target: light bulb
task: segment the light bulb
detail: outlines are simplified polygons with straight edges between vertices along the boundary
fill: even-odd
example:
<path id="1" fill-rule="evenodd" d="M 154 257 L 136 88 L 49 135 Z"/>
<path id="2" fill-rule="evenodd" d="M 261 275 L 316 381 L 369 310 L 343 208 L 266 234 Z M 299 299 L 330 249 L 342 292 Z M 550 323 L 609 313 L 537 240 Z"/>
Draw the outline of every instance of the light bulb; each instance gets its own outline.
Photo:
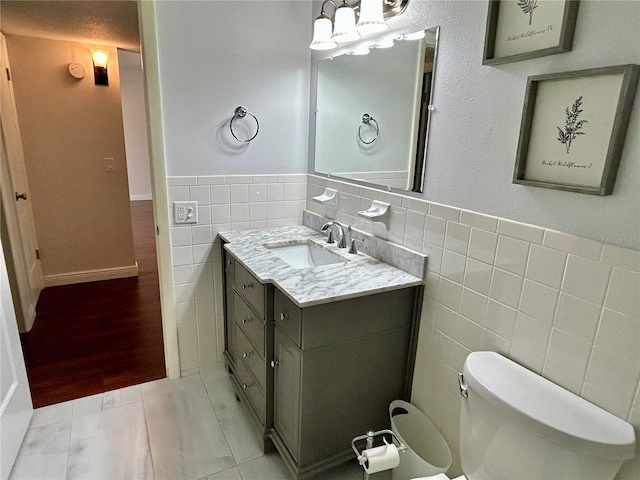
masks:
<path id="1" fill-rule="evenodd" d="M 332 24 L 330 19 L 322 14 L 314 21 L 314 32 L 312 41 L 310 45 L 310 49 L 315 50 L 328 50 L 337 47 L 337 44 L 331 39 L 332 31 Z"/>
<path id="2" fill-rule="evenodd" d="M 363 35 L 385 31 L 388 28 L 384 20 L 383 13 L 383 0 L 361 0 L 360 7 L 360 13 L 359 20 L 356 27 L 358 32 Z"/>
<path id="3" fill-rule="evenodd" d="M 351 7 L 345 1 L 336 11 L 334 16 L 335 22 L 333 35 L 331 39 L 336 42 L 346 42 L 358 40 L 360 37 L 356 30 L 355 19 L 355 13 Z"/>

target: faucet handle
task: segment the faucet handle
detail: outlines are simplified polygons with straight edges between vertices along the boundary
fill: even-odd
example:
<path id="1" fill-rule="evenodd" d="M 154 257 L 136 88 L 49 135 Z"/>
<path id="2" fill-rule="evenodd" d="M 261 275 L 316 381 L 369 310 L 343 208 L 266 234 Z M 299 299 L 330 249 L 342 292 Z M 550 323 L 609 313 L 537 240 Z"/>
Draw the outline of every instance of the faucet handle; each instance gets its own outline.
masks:
<path id="1" fill-rule="evenodd" d="M 333 234 L 333 230 L 332 225 L 333 227 L 334 223 L 335 222 L 329 221 L 322 226 L 321 229 L 323 232 L 328 230 L 327 244 L 330 244 L 335 243 Z"/>
<path id="2" fill-rule="evenodd" d="M 363 242 L 365 241 L 364 238 L 358 238 L 352 237 L 351 240 L 351 244 L 348 253 L 351 254 L 356 254 L 358 253 L 356 247 L 356 242 Z"/>

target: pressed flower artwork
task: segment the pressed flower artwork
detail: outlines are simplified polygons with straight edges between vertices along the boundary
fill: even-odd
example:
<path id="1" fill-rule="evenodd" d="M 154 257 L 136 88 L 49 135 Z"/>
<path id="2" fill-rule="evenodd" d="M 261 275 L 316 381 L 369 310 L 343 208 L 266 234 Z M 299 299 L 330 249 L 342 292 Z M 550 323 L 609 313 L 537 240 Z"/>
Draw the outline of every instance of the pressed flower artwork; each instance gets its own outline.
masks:
<path id="1" fill-rule="evenodd" d="M 566 119 L 564 129 L 557 127 L 558 133 L 557 141 L 565 145 L 567 155 L 569 155 L 572 141 L 579 136 L 584 134 L 587 132 L 582 131 L 584 126 L 589 122 L 583 119 L 578 121 L 578 117 L 584 112 L 581 108 L 583 97 L 581 96 L 576 99 L 571 108 L 567 107 L 565 110 Z"/>
<path id="2" fill-rule="evenodd" d="M 578 9 L 578 0 L 489 0 L 483 64 L 490 65 L 517 61 L 564 52 L 571 51 Z"/>
<path id="3" fill-rule="evenodd" d="M 543 75 L 528 78 L 513 182 L 549 188 L 601 195 L 612 194 L 617 169 L 622 153 L 640 68 L 637 64 Z"/>

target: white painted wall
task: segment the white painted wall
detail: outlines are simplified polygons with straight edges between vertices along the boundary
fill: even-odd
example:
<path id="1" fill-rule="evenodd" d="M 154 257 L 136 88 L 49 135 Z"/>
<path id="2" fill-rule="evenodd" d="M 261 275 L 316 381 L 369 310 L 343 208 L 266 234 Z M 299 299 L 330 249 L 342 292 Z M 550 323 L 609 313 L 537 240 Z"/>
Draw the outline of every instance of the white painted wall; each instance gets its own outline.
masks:
<path id="1" fill-rule="evenodd" d="M 146 110 L 144 96 L 144 82 L 140 54 L 118 49 L 118 60 L 119 66 L 122 110 L 128 179 L 130 200 L 152 200 L 146 116 Z"/>
<path id="2" fill-rule="evenodd" d="M 432 1 L 412 0 L 405 14 L 389 22 L 391 29 L 414 30 L 441 25 L 437 70 L 433 95 L 435 108 L 430 129 L 424 199 L 569 232 L 599 241 L 619 244 L 629 248 L 640 249 L 640 130 L 638 94 L 634 107 L 613 195 L 601 197 L 512 184 L 513 175 L 527 76 L 640 62 L 640 3 L 635 1 L 581 0 L 572 52 L 492 67 L 482 65 L 487 3 L 482 1 Z"/>
<path id="3" fill-rule="evenodd" d="M 156 10 L 167 175 L 302 173 L 306 171 L 308 126 L 311 2 L 295 1 L 206 1 L 178 2 L 165 1 L 157 3 Z M 229 131 L 229 121 L 238 105 L 244 106 L 259 118 L 260 132 L 256 139 L 246 145 L 234 140 Z M 237 122 L 238 134 L 247 134 L 242 124 L 255 128 L 248 120 Z"/>

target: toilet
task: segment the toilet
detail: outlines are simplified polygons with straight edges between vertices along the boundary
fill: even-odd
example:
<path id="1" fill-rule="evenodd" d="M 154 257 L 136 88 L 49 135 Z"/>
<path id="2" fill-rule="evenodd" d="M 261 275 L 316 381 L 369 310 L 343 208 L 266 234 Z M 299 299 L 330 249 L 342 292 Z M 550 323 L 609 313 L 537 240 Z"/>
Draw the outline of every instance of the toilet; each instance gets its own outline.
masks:
<path id="1" fill-rule="evenodd" d="M 461 464 L 464 475 L 454 480 L 574 480 L 602 480 L 613 479 L 625 460 L 633 457 L 635 450 L 635 432 L 630 424 L 502 356 L 494 352 L 473 352 L 467 356 L 459 381 L 462 398 L 460 425 L 460 440 Z M 413 480 L 448 480 L 447 476 L 441 473 L 435 476 L 422 476 Z"/>

